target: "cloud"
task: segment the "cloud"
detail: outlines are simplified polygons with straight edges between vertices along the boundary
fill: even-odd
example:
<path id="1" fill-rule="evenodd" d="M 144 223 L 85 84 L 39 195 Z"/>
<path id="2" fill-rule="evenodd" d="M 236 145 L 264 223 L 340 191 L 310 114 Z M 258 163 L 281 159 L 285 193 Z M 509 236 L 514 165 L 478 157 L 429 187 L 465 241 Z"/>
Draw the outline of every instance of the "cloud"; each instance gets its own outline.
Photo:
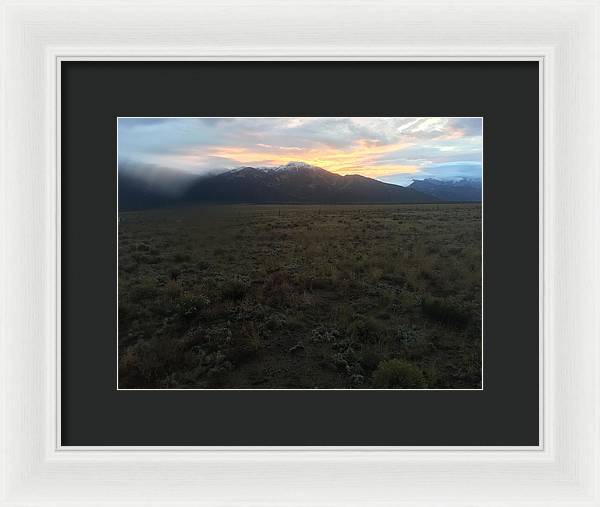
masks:
<path id="1" fill-rule="evenodd" d="M 340 174 L 358 174 L 379 178 L 395 174 L 418 173 L 437 164 L 480 161 L 482 150 L 482 120 L 477 118 L 413 117 L 387 118 L 373 117 L 280 117 L 276 118 L 119 118 L 119 163 L 135 163 L 169 168 L 196 174 L 225 170 L 242 165 L 280 165 L 292 160 L 304 161 Z"/>
<path id="2" fill-rule="evenodd" d="M 482 118 L 451 118 L 449 121 L 449 127 L 454 130 L 459 131 L 465 136 L 482 136 L 482 131 L 483 125 Z"/>

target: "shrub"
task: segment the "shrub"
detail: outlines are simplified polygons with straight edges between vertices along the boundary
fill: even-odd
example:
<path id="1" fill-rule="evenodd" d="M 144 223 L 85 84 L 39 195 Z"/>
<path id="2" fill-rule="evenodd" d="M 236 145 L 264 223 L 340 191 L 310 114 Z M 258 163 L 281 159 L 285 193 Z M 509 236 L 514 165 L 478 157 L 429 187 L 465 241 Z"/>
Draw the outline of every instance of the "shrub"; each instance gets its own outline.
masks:
<path id="1" fill-rule="evenodd" d="M 196 268 L 201 271 L 208 269 L 212 265 L 206 261 L 201 260 L 196 263 Z"/>
<path id="2" fill-rule="evenodd" d="M 206 330 L 205 335 L 207 348 L 211 351 L 216 351 L 227 348 L 231 342 L 232 338 L 232 332 L 228 325 L 224 326 L 215 326 Z"/>
<path id="3" fill-rule="evenodd" d="M 421 309 L 424 315 L 429 318 L 443 323 L 447 325 L 463 328 L 469 323 L 470 317 L 469 313 L 464 305 L 452 298 L 427 297 L 422 299 L 421 304 Z"/>
<path id="4" fill-rule="evenodd" d="M 365 318 L 360 318 L 351 322 L 347 330 L 348 334 L 353 338 L 359 341 L 366 340 L 370 342 L 373 342 L 382 337 L 385 331 L 385 327 L 377 320 L 371 317 L 367 317 Z"/>
<path id="5" fill-rule="evenodd" d="M 137 387 L 151 385 L 161 373 L 164 366 L 165 360 L 161 358 L 153 341 L 140 340 L 135 344 L 129 347 L 121 356 L 119 363 L 120 378 L 124 381 L 124 385 L 134 385 Z"/>
<path id="6" fill-rule="evenodd" d="M 245 296 L 249 289 L 249 284 L 245 281 L 239 278 L 235 278 L 224 283 L 222 290 L 222 297 L 227 300 L 231 300 L 236 301 L 241 300 Z"/>
<path id="7" fill-rule="evenodd" d="M 397 339 L 401 344 L 406 346 L 415 343 L 417 339 L 417 334 L 414 328 L 399 327 L 397 331 Z"/>
<path id="8" fill-rule="evenodd" d="M 188 262 L 191 260 L 191 255 L 186 253 L 177 252 L 172 256 L 172 260 L 177 263 Z"/>
<path id="9" fill-rule="evenodd" d="M 305 281 L 305 285 L 307 289 L 313 291 L 333 289 L 334 284 L 331 278 L 317 276 L 313 276 L 306 279 Z"/>
<path id="10" fill-rule="evenodd" d="M 381 355 L 377 351 L 370 349 L 366 349 L 361 351 L 358 357 L 358 360 L 363 369 L 369 372 L 373 371 L 377 368 L 381 361 Z"/>
<path id="11" fill-rule="evenodd" d="M 127 261 L 123 262 L 119 261 L 119 271 L 125 273 L 129 274 L 134 272 L 138 268 L 138 264 L 135 262 Z"/>
<path id="12" fill-rule="evenodd" d="M 424 387 L 425 381 L 421 370 L 417 367 L 406 361 L 398 359 L 390 359 L 380 363 L 373 375 L 373 385 L 377 388 L 417 388 Z"/>
<path id="13" fill-rule="evenodd" d="M 261 350 L 262 346 L 261 340 L 256 325 L 253 321 L 247 321 L 242 323 L 241 327 L 237 333 L 232 338 L 227 355 L 228 358 L 235 363 L 243 362 L 253 357 Z"/>
<path id="14" fill-rule="evenodd" d="M 273 313 L 268 316 L 264 323 L 264 326 L 267 330 L 272 331 L 283 328 L 287 322 L 287 319 L 285 315 L 280 313 Z"/>
<path id="15" fill-rule="evenodd" d="M 269 305 L 278 308 L 287 307 L 293 299 L 294 291 L 286 274 L 280 272 L 276 272 L 268 277 L 263 286 L 264 301 Z"/>
<path id="16" fill-rule="evenodd" d="M 130 289 L 130 297 L 132 301 L 139 302 L 150 300 L 156 298 L 160 292 L 158 286 L 158 285 L 155 281 L 147 279 L 143 279 L 139 284 L 135 286 Z"/>
<path id="17" fill-rule="evenodd" d="M 339 338 L 340 334 L 337 329 L 329 329 L 322 327 L 318 327 L 313 329 L 311 333 L 311 342 L 319 344 L 320 343 L 335 343 L 338 338 Z"/>
<path id="18" fill-rule="evenodd" d="M 201 294 L 193 294 L 185 292 L 177 299 L 175 308 L 180 318 L 189 319 L 197 315 L 200 311 L 210 304 L 210 300 L 205 296 Z"/>

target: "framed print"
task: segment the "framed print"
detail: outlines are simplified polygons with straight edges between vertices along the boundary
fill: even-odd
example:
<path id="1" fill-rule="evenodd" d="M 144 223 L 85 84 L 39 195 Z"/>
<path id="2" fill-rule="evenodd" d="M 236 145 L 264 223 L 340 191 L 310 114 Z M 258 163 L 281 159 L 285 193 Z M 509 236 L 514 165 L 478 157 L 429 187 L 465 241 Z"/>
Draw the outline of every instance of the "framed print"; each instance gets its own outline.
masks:
<path id="1" fill-rule="evenodd" d="M 118 280 L 119 389 L 480 389 L 482 385 L 482 202 L 483 118 L 295 117 L 264 118 L 118 117 Z"/>
<path id="2" fill-rule="evenodd" d="M 598 3 L 592 2 L 473 4 L 260 2 L 233 1 L 225 4 L 152 4 L 93 2 L 2 3 L 2 210 L 2 408 L 1 505 L 216 504 L 239 505 L 600 505 L 598 417 L 598 218 L 595 207 L 598 184 Z"/>
<path id="3" fill-rule="evenodd" d="M 539 62 L 126 62 L 61 62 L 61 85 L 71 93 L 61 97 L 62 181 L 61 445 L 102 445 L 427 446 L 444 445 L 539 447 L 542 443 L 539 413 L 539 173 L 527 169 L 539 165 Z M 431 96 L 417 91 L 440 81 L 448 82 L 446 95 Z M 103 413 L 121 412 L 119 424 L 107 424 Z M 220 93 L 235 82 L 247 83 L 243 91 Z M 525 333 L 516 333 L 505 312 L 514 316 Z M 354 101 L 359 92 L 374 97 L 367 104 Z M 94 286 L 94 303 L 80 296 Z M 153 415 L 161 402 L 166 420 Z M 518 407 L 519 418 L 502 417 Z M 158 90 L 150 84 L 168 75 Z M 92 184 L 93 196 L 80 190 Z M 95 258 L 93 274 L 85 266 Z M 201 91 L 210 101 L 196 99 Z"/>

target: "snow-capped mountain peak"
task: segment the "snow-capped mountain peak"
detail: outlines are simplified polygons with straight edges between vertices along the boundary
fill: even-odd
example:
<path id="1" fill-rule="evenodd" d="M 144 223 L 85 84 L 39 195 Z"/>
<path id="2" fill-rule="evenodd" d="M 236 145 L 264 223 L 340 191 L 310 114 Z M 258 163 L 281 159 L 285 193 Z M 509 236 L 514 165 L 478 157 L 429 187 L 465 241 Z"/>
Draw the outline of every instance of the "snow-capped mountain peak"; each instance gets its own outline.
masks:
<path id="1" fill-rule="evenodd" d="M 307 163 L 299 161 L 291 161 L 283 165 L 276 168 L 275 169 L 280 171 L 285 170 L 289 170 L 310 169 L 321 169 L 317 167 Z"/>
<path id="2" fill-rule="evenodd" d="M 276 172 L 296 171 L 311 170 L 324 170 L 316 166 L 304 162 L 296 161 L 291 161 L 283 165 L 277 166 L 242 166 L 234 168 L 229 171 L 231 173 L 236 173 L 253 171 L 257 171 L 265 173 Z"/>

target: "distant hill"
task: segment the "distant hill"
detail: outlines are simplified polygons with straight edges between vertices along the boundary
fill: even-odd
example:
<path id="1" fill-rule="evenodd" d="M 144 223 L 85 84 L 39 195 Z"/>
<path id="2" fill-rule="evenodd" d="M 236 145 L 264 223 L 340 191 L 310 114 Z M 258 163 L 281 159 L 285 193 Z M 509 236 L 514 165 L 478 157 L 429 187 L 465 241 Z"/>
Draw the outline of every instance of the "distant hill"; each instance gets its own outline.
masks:
<path id="1" fill-rule="evenodd" d="M 438 201 L 418 191 L 356 175 L 343 176 L 335 174 L 318 167 L 302 163 L 292 162 L 280 167 L 270 168 L 243 167 L 209 178 L 202 179 L 192 185 L 185 194 L 185 199 L 193 201 L 244 202 L 255 203 L 280 202 L 307 203 L 412 203 Z"/>
<path id="2" fill-rule="evenodd" d="M 341 176 L 311 165 L 300 162 L 291 162 L 285 165 L 273 168 L 259 167 L 241 167 L 217 175 L 197 177 L 178 195 L 160 195 L 159 191 L 142 182 L 137 193 L 131 178 L 119 175 L 119 210 L 144 209 L 172 205 L 206 202 L 233 203 L 424 203 L 439 202 L 438 198 L 415 189 L 382 182 L 362 176 L 354 175 Z"/>
<path id="3" fill-rule="evenodd" d="M 482 198 L 482 181 L 478 179 L 463 178 L 455 181 L 451 181 L 430 178 L 422 180 L 414 180 L 407 188 L 415 190 L 432 196 L 442 201 L 459 202 L 481 202 Z"/>

